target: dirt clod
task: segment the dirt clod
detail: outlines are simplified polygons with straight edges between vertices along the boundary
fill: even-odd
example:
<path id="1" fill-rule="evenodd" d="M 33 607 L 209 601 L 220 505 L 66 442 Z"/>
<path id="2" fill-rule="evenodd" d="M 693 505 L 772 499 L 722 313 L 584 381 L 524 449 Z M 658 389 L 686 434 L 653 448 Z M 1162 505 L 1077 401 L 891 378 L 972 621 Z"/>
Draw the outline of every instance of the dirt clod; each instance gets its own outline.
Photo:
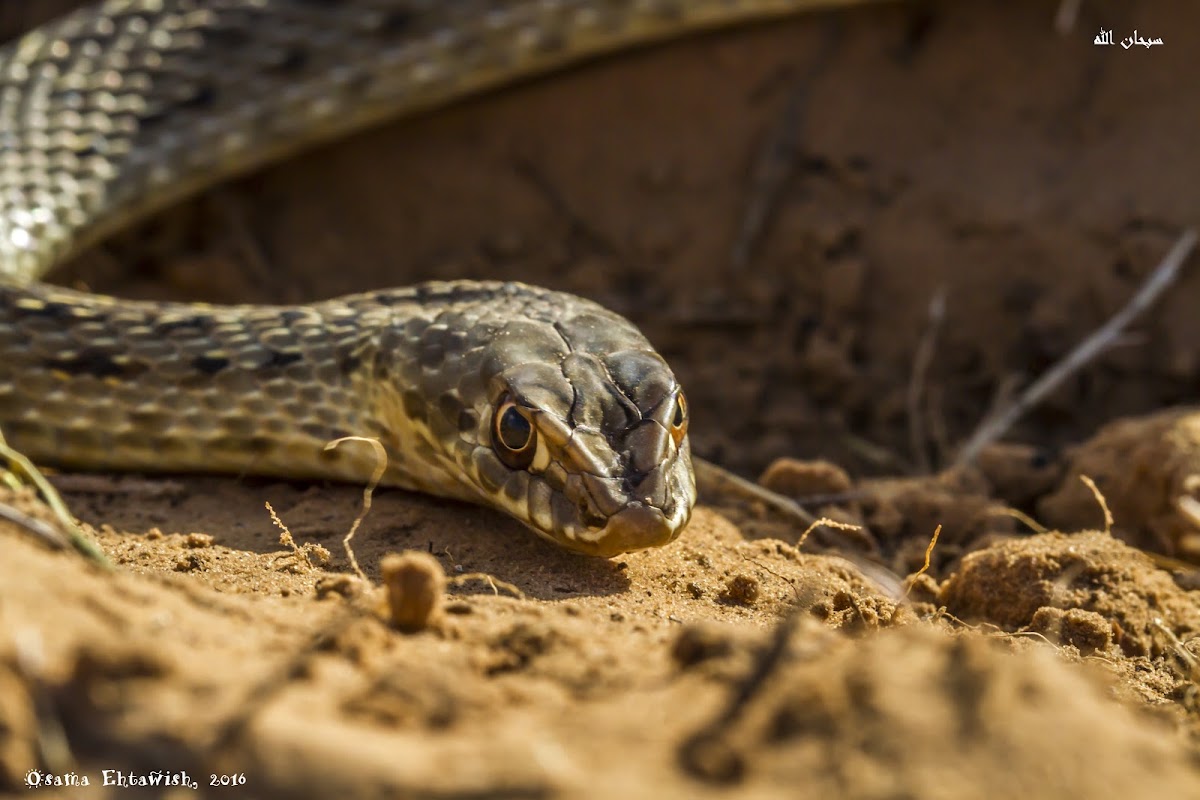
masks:
<path id="1" fill-rule="evenodd" d="M 1099 613 L 1078 608 L 1064 609 L 1043 606 L 1035 612 L 1027 629 L 1043 634 L 1052 642 L 1073 646 L 1084 656 L 1109 650 L 1113 642 L 1117 626 Z"/>
<path id="2" fill-rule="evenodd" d="M 757 602 L 760 592 L 760 581 L 753 575 L 739 574 L 729 577 L 719 597 L 723 602 L 732 603 L 747 606 L 752 606 Z"/>
<path id="3" fill-rule="evenodd" d="M 1200 607 L 1190 593 L 1180 589 L 1168 572 L 1160 571 L 1146 555 L 1101 531 L 1075 534 L 1052 533 L 1001 542 L 965 556 L 959 570 L 943 585 L 940 600 L 952 614 L 969 621 L 986 621 L 1011 631 L 1035 624 L 1035 617 L 1042 608 L 1095 612 L 1115 631 L 1115 643 L 1129 656 L 1161 655 L 1168 644 L 1158 626 L 1159 622 L 1182 637 L 1200 634 Z M 1064 623 L 1088 625 L 1093 618 L 1064 618 Z M 1047 611 L 1040 620 L 1047 624 L 1056 617 Z"/>
<path id="4" fill-rule="evenodd" d="M 1120 420 L 1104 427 L 1096 436 L 1069 452 L 1067 471 L 1057 489 L 1039 503 L 1038 512 L 1047 523 L 1068 530 L 1097 526 L 1102 514 L 1089 490 L 1079 482 L 1080 474 L 1092 477 L 1112 510 L 1118 535 L 1137 546 L 1200 563 L 1200 526 L 1196 517 L 1188 511 L 1186 500 L 1200 495 L 1200 409 L 1186 408 L 1168 410 L 1148 417 Z"/>
<path id="5" fill-rule="evenodd" d="M 402 631 L 411 633 L 423 630 L 437 622 L 442 613 L 446 587 L 446 576 L 439 561 L 427 553 L 411 551 L 400 554 L 390 554 L 384 557 L 380 563 L 381 580 L 384 586 L 386 608 L 390 622 Z"/>
<path id="6" fill-rule="evenodd" d="M 801 499 L 814 495 L 835 495 L 847 492 L 852 488 L 852 480 L 843 468 L 826 461 L 803 461 L 791 458 L 782 458 L 773 461 L 759 479 L 759 483 L 771 490 L 788 497 Z"/>

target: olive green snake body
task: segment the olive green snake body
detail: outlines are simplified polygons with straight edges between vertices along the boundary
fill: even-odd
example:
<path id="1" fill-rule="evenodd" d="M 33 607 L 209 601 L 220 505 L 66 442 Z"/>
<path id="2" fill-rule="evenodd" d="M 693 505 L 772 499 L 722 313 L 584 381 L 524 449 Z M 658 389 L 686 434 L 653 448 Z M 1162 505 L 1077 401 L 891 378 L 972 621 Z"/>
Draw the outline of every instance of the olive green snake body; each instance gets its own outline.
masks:
<path id="1" fill-rule="evenodd" d="M 0 50 L 0 429 L 13 447 L 40 463 L 88 469 L 218 472 L 365 481 L 375 465 L 369 449 L 325 451 L 327 441 L 346 435 L 377 437 L 388 452 L 387 484 L 488 505 L 510 514 L 544 537 L 578 552 L 607 556 L 670 542 L 689 520 L 696 494 L 688 442 L 686 402 L 671 370 L 632 323 L 582 298 L 515 283 L 461 281 L 374 292 L 292 308 L 132 302 L 40 284 L 44 273 L 77 251 L 184 195 L 320 141 L 600 53 L 698 30 L 810 8 L 814 0 L 237 0 L 107 0 L 28 33 Z"/>

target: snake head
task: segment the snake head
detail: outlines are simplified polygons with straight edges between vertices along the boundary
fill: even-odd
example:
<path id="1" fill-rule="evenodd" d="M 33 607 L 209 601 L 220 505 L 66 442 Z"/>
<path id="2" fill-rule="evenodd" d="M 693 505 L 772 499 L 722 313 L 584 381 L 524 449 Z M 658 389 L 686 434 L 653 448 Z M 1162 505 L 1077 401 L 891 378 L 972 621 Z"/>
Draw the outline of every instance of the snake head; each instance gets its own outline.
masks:
<path id="1" fill-rule="evenodd" d="M 697 496 L 687 435 L 688 413 L 686 399 L 667 363 L 628 321 L 588 302 L 578 313 L 546 323 L 527 319 L 505 324 L 485 349 L 480 375 L 486 387 L 487 402 L 479 406 L 469 472 L 482 501 L 506 511 L 544 537 L 571 550 L 604 558 L 673 541 L 688 521 Z"/>

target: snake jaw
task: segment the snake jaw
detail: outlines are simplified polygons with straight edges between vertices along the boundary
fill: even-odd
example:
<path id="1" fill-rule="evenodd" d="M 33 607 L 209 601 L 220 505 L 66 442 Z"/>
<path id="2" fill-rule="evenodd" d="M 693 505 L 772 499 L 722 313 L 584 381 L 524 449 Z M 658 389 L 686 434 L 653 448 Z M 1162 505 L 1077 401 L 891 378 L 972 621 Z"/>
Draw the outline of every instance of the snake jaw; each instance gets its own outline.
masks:
<path id="1" fill-rule="evenodd" d="M 528 517 L 509 508 L 504 508 L 540 536 L 570 550 L 587 555 L 609 558 L 625 553 L 664 545 L 676 539 L 689 521 L 695 500 L 695 486 L 688 454 L 684 451 L 675 463 L 663 467 L 671 472 L 669 480 L 678 487 L 662 507 L 637 499 L 627 499 L 612 513 L 602 514 L 597 511 L 607 500 L 587 490 L 575 503 L 570 499 L 574 492 L 556 492 L 545 480 L 530 481 L 530 501 L 536 498 L 536 487 L 543 487 L 542 500 L 549 500 L 552 513 L 543 515 L 537 513 L 533 501 L 526 508 Z M 567 486 L 587 486 L 592 482 L 573 475 Z"/>
<path id="2" fill-rule="evenodd" d="M 630 499 L 617 511 L 608 516 L 603 527 L 590 527 L 576 532 L 571 543 L 559 542 L 572 549 L 592 555 L 611 557 L 624 553 L 664 545 L 677 538 L 689 521 L 696 497 L 696 492 L 688 444 L 685 439 L 674 458 L 661 466 L 653 477 L 666 486 L 662 503 L 650 502 L 652 498 Z"/>
<path id="3" fill-rule="evenodd" d="M 597 531 L 590 530 L 575 539 L 571 547 L 587 554 L 605 557 L 612 557 L 629 552 L 667 544 L 677 536 L 681 526 L 657 508 L 637 502 L 629 505 L 608 519 L 606 525 Z"/>

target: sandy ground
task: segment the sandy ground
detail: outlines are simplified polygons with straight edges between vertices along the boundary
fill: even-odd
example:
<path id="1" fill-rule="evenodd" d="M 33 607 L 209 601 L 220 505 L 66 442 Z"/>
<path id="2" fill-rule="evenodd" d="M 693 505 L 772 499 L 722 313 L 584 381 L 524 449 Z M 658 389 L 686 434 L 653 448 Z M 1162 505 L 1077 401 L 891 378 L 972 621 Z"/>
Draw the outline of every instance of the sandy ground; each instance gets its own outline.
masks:
<path id="1" fill-rule="evenodd" d="M 429 278 L 503 276 L 598 298 L 638 322 L 674 366 L 689 393 L 695 451 L 767 484 L 860 531 L 820 529 L 801 544 L 798 525 L 742 498 L 709 494 L 683 537 L 668 547 L 606 561 L 564 554 L 491 511 L 396 491 L 380 491 L 353 545 L 370 585 L 356 579 L 341 542 L 360 508 L 361 488 L 228 477 L 54 475 L 72 509 L 118 567 L 107 573 L 0 521 L 0 790 L 34 797 L 126 797 L 133 790 L 101 786 L 104 770 L 185 772 L 210 797 L 796 796 L 903 797 L 1200 797 L 1200 581 L 1200 410 L 1187 409 L 1200 387 L 1200 272 L 1193 266 L 1125 339 L 1052 395 L 970 468 L 951 468 L 955 450 L 990 408 L 1052 364 L 1123 305 L 1185 226 L 1192 225 L 1198 179 L 1194 32 L 1200 10 L 1166 2 L 1085 4 L 1070 34 L 1054 32 L 1052 3 L 929 3 L 815 15 L 629 53 L 352 138 L 206 194 L 85 256 L 57 279 L 127 296 L 292 302 Z M 382 559 L 403 550 L 424 552 L 451 580 L 431 620 L 406 634 L 379 614 Z M 1099 27 L 1165 38 L 1155 49 L 1093 46 Z M 11 33 L 66 4 L 0 7 L 0 24 Z M 92 785 L 27 790 L 28 770 Z M 758 202 L 769 210 L 758 236 L 742 237 L 742 218 Z M 29 496 L 5 493 L 0 502 L 37 516 L 45 510 Z M 1115 519 L 1109 535 L 1100 505 L 1078 476 L 1094 478 Z M 915 574 L 937 525 L 943 526 L 926 575 Z M 283 543 L 264 503 L 288 526 L 300 550 Z M 944 290 L 945 320 L 930 323 L 929 303 Z M 927 374 L 913 380 L 920 343 L 930 348 Z M 178 787 L 134 796 L 191 797 Z"/>

